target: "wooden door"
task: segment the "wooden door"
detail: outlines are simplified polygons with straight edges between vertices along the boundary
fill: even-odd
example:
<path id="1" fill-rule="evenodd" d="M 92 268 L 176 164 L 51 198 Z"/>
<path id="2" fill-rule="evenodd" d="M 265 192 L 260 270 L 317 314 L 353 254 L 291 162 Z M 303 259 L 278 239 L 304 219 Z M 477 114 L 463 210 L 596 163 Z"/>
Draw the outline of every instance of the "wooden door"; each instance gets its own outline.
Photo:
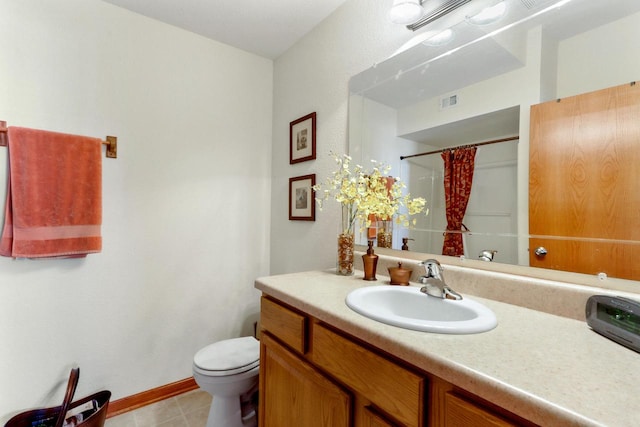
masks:
<path id="1" fill-rule="evenodd" d="M 313 367 L 278 344 L 268 334 L 263 334 L 261 338 L 261 356 L 259 422 L 260 427 L 302 426 L 309 427 L 349 427 L 351 420 L 352 397 L 347 392 L 318 372 Z"/>
<path id="2" fill-rule="evenodd" d="M 640 235 L 640 85 L 629 84 L 532 106 L 531 111 L 529 196 L 530 266 L 592 274 L 603 272 L 609 276 L 636 280 L 640 279 L 639 247 Z M 542 246 L 549 252 L 544 256 L 536 256 L 535 249 Z"/>

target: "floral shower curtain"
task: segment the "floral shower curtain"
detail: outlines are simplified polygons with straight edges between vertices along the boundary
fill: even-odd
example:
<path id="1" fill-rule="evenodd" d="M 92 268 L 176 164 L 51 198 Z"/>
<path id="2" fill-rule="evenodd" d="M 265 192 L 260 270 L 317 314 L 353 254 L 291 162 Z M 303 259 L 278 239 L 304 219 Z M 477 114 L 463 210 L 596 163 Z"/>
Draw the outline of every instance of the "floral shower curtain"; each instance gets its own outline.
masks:
<path id="1" fill-rule="evenodd" d="M 471 191 L 474 169 L 476 147 L 470 147 L 444 151 L 441 155 L 444 162 L 444 186 L 445 194 L 447 226 L 445 234 L 442 255 L 459 256 L 464 254 L 463 239 L 461 234 L 463 227 L 466 229 L 462 223 L 466 210 Z"/>

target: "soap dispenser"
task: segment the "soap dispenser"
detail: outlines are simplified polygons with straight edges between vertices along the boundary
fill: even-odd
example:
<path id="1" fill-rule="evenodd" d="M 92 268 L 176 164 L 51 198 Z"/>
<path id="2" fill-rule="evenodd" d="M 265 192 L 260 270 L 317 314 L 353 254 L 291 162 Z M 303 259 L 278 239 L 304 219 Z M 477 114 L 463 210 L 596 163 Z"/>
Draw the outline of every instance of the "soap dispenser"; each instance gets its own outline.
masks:
<path id="1" fill-rule="evenodd" d="M 408 241 L 411 240 L 413 241 L 415 239 L 404 237 L 402 239 L 403 244 L 401 248 L 403 250 L 408 251 L 409 249 L 408 245 Z"/>
<path id="2" fill-rule="evenodd" d="M 378 259 L 378 255 L 374 254 L 373 244 L 373 240 L 368 240 L 368 248 L 366 254 L 362 255 L 364 268 L 364 276 L 363 280 L 372 281 L 377 281 L 376 277 L 375 277 Z"/>

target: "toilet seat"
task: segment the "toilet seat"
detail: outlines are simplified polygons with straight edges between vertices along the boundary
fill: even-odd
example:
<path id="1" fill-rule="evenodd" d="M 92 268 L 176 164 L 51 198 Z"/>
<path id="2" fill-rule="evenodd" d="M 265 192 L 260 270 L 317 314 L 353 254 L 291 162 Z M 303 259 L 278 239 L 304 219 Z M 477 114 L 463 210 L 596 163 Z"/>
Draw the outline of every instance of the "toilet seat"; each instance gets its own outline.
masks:
<path id="1" fill-rule="evenodd" d="M 239 374 L 252 370 L 259 365 L 259 355 L 260 351 L 259 342 L 253 337 L 249 336 L 220 341 L 205 347 L 196 353 L 193 361 L 194 365 L 203 375 L 214 376 L 226 376 Z"/>

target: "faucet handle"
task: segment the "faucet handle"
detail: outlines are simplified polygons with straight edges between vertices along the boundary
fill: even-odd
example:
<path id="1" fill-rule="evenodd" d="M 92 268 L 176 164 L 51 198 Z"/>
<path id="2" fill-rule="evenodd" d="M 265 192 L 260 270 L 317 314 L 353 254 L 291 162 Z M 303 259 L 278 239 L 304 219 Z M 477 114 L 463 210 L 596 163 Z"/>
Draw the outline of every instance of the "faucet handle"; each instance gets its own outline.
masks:
<path id="1" fill-rule="evenodd" d="M 427 270 L 434 266 L 435 266 L 440 270 L 442 270 L 442 266 L 441 265 L 437 259 L 429 259 L 422 261 L 418 264 L 424 266 Z"/>
<path id="2" fill-rule="evenodd" d="M 495 254 L 499 251 L 495 250 L 482 250 L 479 255 L 479 259 L 485 261 L 493 261 Z"/>
<path id="3" fill-rule="evenodd" d="M 420 262 L 419 265 L 423 265 L 425 268 L 425 277 L 432 277 L 444 281 L 443 274 L 442 275 L 443 268 L 439 261 L 435 259 L 427 259 L 427 260 Z"/>

